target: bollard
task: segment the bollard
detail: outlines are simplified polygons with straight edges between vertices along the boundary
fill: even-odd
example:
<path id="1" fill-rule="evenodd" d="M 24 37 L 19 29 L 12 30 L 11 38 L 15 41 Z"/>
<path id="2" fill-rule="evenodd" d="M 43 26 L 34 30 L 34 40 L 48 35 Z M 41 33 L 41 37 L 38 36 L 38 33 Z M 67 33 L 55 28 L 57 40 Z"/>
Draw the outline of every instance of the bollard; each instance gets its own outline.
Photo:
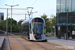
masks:
<path id="1" fill-rule="evenodd" d="M 68 34 L 66 32 L 64 35 L 64 40 L 68 40 Z"/>

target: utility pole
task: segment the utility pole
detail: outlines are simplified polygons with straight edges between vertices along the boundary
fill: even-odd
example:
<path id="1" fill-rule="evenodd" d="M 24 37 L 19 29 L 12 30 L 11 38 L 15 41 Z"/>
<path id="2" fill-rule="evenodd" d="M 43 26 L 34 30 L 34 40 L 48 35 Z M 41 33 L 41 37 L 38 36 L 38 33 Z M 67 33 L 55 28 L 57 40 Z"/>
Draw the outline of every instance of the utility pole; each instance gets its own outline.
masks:
<path id="1" fill-rule="evenodd" d="M 17 6 L 18 6 L 18 4 L 16 5 L 9 5 L 5 4 L 6 6 L 10 6 L 11 8 L 11 26 L 10 31 L 11 29 L 10 33 L 12 33 L 12 7 Z"/>
<path id="2" fill-rule="evenodd" d="M 33 18 L 33 13 L 37 13 L 37 11 L 35 12 L 30 13 L 32 14 L 31 18 L 32 17 Z"/>
<path id="3" fill-rule="evenodd" d="M 30 19 L 30 15 L 32 14 L 32 11 L 33 7 L 27 7 L 27 11 Z M 30 8 L 30 12 L 29 10 Z"/>
<path id="4" fill-rule="evenodd" d="M 26 19 L 26 12 L 25 14 L 25 21 Z"/>
<path id="5" fill-rule="evenodd" d="M 67 27 L 66 31 L 67 35 L 67 40 L 68 38 L 68 6 L 67 9 Z"/>
<path id="6" fill-rule="evenodd" d="M 8 7 L 7 9 L 7 13 L 6 24 L 6 33 L 8 37 Z"/>

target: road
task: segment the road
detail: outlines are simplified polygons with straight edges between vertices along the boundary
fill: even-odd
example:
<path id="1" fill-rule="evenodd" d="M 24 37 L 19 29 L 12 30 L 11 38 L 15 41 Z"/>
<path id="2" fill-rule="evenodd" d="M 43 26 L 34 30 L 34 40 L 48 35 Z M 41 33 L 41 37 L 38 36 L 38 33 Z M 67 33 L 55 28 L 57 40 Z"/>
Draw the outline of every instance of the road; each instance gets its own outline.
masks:
<path id="1" fill-rule="evenodd" d="M 11 50 L 27 50 L 26 48 L 28 48 L 28 50 L 71 50 L 72 49 L 66 49 L 62 47 L 63 48 L 56 47 L 59 46 L 59 45 L 53 43 L 47 42 L 37 42 L 29 41 L 23 38 L 19 37 L 16 39 L 14 35 L 14 38 L 13 36 L 9 36 L 10 46 Z M 8 50 L 8 40 L 6 36 L 5 38 L 5 42 L 3 50 Z M 16 35 L 16 37 L 17 37 L 17 36 Z M 18 39 L 18 40 L 17 41 L 17 39 Z M 20 44 L 20 42 L 21 42 L 21 43 Z M 22 46 L 22 44 L 23 44 L 23 45 Z M 25 46 L 25 47 L 24 48 L 24 46 Z"/>

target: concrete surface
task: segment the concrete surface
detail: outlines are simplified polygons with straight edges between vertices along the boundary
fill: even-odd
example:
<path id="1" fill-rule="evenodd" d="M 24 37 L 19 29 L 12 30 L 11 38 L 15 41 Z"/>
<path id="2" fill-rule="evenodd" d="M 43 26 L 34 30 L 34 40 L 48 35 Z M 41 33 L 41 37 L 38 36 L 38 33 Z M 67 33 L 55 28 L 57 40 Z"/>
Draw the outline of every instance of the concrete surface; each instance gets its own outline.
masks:
<path id="1" fill-rule="evenodd" d="M 3 45 L 4 39 L 4 37 L 0 37 L 0 50 L 1 50 Z"/>
<path id="2" fill-rule="evenodd" d="M 46 37 L 46 38 L 48 41 L 49 42 L 55 43 L 61 45 L 63 45 L 66 46 L 64 45 L 73 46 L 75 47 L 75 41 L 71 40 L 69 40 L 59 39 L 55 37 Z"/>

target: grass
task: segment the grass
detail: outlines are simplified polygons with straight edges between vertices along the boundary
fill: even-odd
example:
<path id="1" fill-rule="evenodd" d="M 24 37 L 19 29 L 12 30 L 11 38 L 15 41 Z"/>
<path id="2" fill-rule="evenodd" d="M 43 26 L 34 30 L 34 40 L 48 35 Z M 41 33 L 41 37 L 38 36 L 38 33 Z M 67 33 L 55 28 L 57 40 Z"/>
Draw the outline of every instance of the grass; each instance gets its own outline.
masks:
<path id="1" fill-rule="evenodd" d="M 10 36 L 11 38 L 15 38 L 15 37 L 19 38 L 23 38 L 20 36 Z"/>
<path id="2" fill-rule="evenodd" d="M 55 37 L 57 35 L 50 34 L 46 34 L 46 37 Z"/>

